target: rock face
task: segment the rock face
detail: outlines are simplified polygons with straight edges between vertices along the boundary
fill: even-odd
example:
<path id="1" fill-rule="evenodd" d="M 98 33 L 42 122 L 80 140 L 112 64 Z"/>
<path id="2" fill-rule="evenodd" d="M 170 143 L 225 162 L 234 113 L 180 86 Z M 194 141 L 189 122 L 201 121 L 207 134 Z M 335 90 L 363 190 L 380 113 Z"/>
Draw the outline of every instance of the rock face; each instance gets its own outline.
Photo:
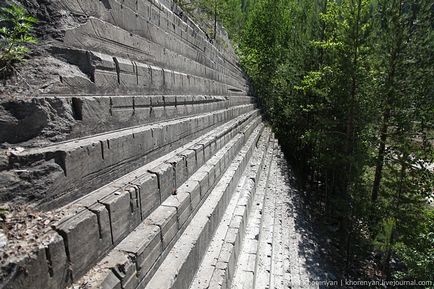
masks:
<path id="1" fill-rule="evenodd" d="M 85 0 L 33 0 L 23 2 L 43 20 L 47 34 L 29 72 L 33 74 L 30 95 L 4 99 L 0 102 L 0 142 L 3 148 L 0 159 L 0 200 L 8 206 L 5 213 L 0 212 L 7 241 L 0 249 L 1 267 L 0 288 L 33 289 L 87 288 L 188 288 L 208 247 L 220 225 L 228 221 L 227 241 L 218 251 L 222 256 L 217 263 L 211 265 L 216 272 L 214 288 L 230 285 L 236 260 L 231 258 L 240 252 L 253 197 L 259 189 L 261 197 L 265 194 L 271 160 L 278 147 L 269 128 L 265 126 L 254 98 L 249 95 L 248 83 L 231 50 L 220 51 L 208 41 L 205 33 L 170 0 Z M 235 214 L 227 221 L 227 210 L 234 210 Z M 234 208 L 234 197 L 240 200 Z"/>

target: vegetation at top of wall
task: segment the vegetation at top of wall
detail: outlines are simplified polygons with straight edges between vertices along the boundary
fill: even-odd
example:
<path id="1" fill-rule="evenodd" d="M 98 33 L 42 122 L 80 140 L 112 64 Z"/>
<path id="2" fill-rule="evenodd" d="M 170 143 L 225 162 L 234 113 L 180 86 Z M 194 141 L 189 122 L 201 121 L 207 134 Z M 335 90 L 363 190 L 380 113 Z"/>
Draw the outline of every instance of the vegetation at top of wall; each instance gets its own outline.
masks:
<path id="1" fill-rule="evenodd" d="M 350 276 L 354 270 L 365 271 L 368 277 L 401 280 L 432 280 L 434 264 L 434 215 L 432 205 L 428 205 L 428 199 L 433 197 L 434 179 L 433 173 L 434 89 L 434 34 L 432 30 L 434 15 L 434 2 L 421 0 L 325 0 L 321 1 L 303 0 L 258 0 L 254 1 L 241 1 L 241 7 L 248 2 L 248 11 L 241 10 L 245 21 L 240 32 L 236 26 L 227 25 L 237 41 L 242 65 L 248 74 L 287 155 L 299 174 L 301 183 L 318 214 L 327 226 L 335 228 L 341 256 L 335 258 L 340 264 L 344 275 Z M 370 258 L 375 253 L 375 267 L 370 269 L 362 268 L 360 262 Z"/>
<path id="2" fill-rule="evenodd" d="M 243 11 L 242 3 L 247 1 L 233 0 L 175 0 L 176 3 L 185 11 L 194 17 L 199 22 L 207 26 L 205 30 L 210 38 L 210 40 L 216 41 L 220 41 L 218 38 L 218 29 L 217 24 L 219 23 L 223 25 L 230 36 L 235 42 L 238 42 L 240 33 L 244 22 L 246 14 Z"/>
<path id="3" fill-rule="evenodd" d="M 19 63 L 23 61 L 30 51 L 29 44 L 37 44 L 37 39 L 32 34 L 33 29 L 38 20 L 31 16 L 30 16 L 24 8 L 15 4 L 10 4 L 0 9 L 0 78 L 6 78 L 14 71 L 14 67 Z"/>

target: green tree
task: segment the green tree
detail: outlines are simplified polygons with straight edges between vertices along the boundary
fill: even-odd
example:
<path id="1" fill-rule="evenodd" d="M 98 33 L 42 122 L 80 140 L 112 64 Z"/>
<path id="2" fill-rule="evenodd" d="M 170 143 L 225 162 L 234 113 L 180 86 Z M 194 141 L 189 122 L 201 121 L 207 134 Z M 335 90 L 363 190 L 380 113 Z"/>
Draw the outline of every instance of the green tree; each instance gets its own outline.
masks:
<path id="1" fill-rule="evenodd" d="M 362 258 L 375 248 L 384 254 L 380 266 L 386 278 L 429 278 L 427 266 L 433 263 L 432 216 L 426 204 L 434 186 L 432 169 L 433 159 L 433 132 L 434 100 L 432 96 L 434 75 L 433 60 L 434 43 L 432 24 L 434 10 L 432 1 L 416 0 L 350 0 L 346 1 L 328 0 L 319 1 L 303 0 L 258 0 L 241 2 L 240 8 L 245 18 L 241 34 L 236 27 L 230 34 L 237 34 L 238 51 L 243 67 L 251 78 L 257 95 L 287 157 L 293 164 L 313 206 L 327 223 L 337 226 L 344 270 L 348 272 L 355 256 Z M 389 261 L 397 257 L 407 266 L 405 272 L 392 272 Z M 224 20 L 223 12 L 218 18 Z"/>

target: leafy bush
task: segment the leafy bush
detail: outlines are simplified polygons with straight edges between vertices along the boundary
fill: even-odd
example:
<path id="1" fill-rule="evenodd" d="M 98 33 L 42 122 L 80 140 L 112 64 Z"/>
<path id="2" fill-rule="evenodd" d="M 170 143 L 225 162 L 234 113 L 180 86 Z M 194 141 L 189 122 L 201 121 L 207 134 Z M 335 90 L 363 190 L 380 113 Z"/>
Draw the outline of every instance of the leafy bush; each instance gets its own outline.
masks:
<path id="1" fill-rule="evenodd" d="M 16 64 L 22 62 L 27 54 L 30 52 L 28 45 L 37 43 L 37 39 L 32 34 L 34 27 L 38 20 L 27 13 L 26 9 L 15 4 L 11 4 L 6 7 L 0 8 L 0 78 L 4 78 L 12 73 Z"/>

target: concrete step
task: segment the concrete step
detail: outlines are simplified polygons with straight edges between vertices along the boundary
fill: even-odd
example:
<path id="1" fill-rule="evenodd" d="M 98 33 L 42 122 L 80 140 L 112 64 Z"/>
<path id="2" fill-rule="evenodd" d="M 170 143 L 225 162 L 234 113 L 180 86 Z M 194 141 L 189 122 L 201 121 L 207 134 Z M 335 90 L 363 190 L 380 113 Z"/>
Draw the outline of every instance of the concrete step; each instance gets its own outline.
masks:
<path id="1" fill-rule="evenodd" d="M 98 288 L 104 286 L 113 281 L 112 274 L 121 268 L 133 266 L 136 270 L 125 275 L 116 274 L 119 284 L 125 287 L 134 288 L 139 282 L 145 284 L 149 278 L 166 256 L 170 249 L 185 229 L 202 203 L 231 163 L 232 159 L 247 140 L 252 132 L 256 127 L 257 135 L 261 129 L 262 125 L 257 128 L 258 122 L 254 121 L 242 130 L 245 131 L 231 139 L 228 144 L 210 158 L 207 162 L 170 196 L 147 217 L 142 222 L 134 231 L 125 238 L 96 266 L 84 277 L 76 283 L 80 285 L 85 283 L 91 288 Z M 129 284 L 134 282 L 134 286 Z"/>
<path id="2" fill-rule="evenodd" d="M 40 234 L 40 240 L 47 240 L 33 256 L 23 257 L 18 263 L 28 271 L 39 273 L 40 283 L 35 283 L 33 288 L 60 288 L 81 276 L 111 249 L 124 239 L 141 221 L 145 219 L 162 203 L 174 193 L 179 194 L 183 191 L 182 184 L 189 179 L 186 186 L 204 188 L 217 179 L 224 169 L 224 164 L 228 165 L 231 159 L 250 133 L 262 122 L 257 112 L 249 112 L 225 124 L 172 152 L 99 189 L 69 205 L 54 212 L 56 221 L 51 223 L 52 229 L 48 228 Z M 33 277 L 19 274 L 14 277 L 12 284 L 34 282 Z M 48 270 L 47 264 L 51 264 L 50 274 L 43 270 Z M 199 167 L 203 168 L 201 173 L 195 172 Z M 209 160 L 212 156 L 220 161 Z M 45 279 L 48 275 L 56 278 Z M 223 156 L 219 151 L 227 151 Z"/>
<path id="3" fill-rule="evenodd" d="M 250 241 L 248 227 L 251 223 L 258 206 L 264 196 L 264 191 L 270 169 L 270 163 L 274 148 L 274 140 L 263 139 L 258 144 L 258 148 L 262 148 L 261 154 L 253 156 L 250 166 L 246 169 L 245 176 L 245 181 L 234 195 L 216 232 L 206 254 L 203 259 L 198 271 L 190 287 L 192 289 L 211 288 L 215 289 L 220 288 L 230 288 L 235 272 L 235 267 L 242 252 L 246 247 Z"/>
<path id="4" fill-rule="evenodd" d="M 51 178 L 41 179 L 49 182 L 38 184 L 39 188 L 33 183 L 27 191 L 21 188 L 21 192 L 10 191 L 24 198 L 31 199 L 41 208 L 50 209 L 66 204 L 115 179 L 183 145 L 197 137 L 206 133 L 218 126 L 242 114 L 254 111 L 254 105 L 244 105 L 231 108 L 184 118 L 177 119 L 155 124 L 144 125 L 83 138 L 76 139 L 41 148 L 33 148 L 12 152 L 9 157 L 9 162 L 15 170 L 19 179 L 23 170 L 34 170 L 45 171 L 44 175 L 51 175 Z M 52 165 L 46 167 L 47 162 Z"/>
<path id="5" fill-rule="evenodd" d="M 156 288 L 160 289 L 169 288 L 188 288 L 200 263 L 200 261 L 204 255 L 222 218 L 243 173 L 251 158 L 254 152 L 258 152 L 261 149 L 255 149 L 255 145 L 261 134 L 261 129 L 258 128 L 248 141 L 221 179 L 192 220 L 182 235 L 146 286 L 140 286 L 137 288 Z"/>

